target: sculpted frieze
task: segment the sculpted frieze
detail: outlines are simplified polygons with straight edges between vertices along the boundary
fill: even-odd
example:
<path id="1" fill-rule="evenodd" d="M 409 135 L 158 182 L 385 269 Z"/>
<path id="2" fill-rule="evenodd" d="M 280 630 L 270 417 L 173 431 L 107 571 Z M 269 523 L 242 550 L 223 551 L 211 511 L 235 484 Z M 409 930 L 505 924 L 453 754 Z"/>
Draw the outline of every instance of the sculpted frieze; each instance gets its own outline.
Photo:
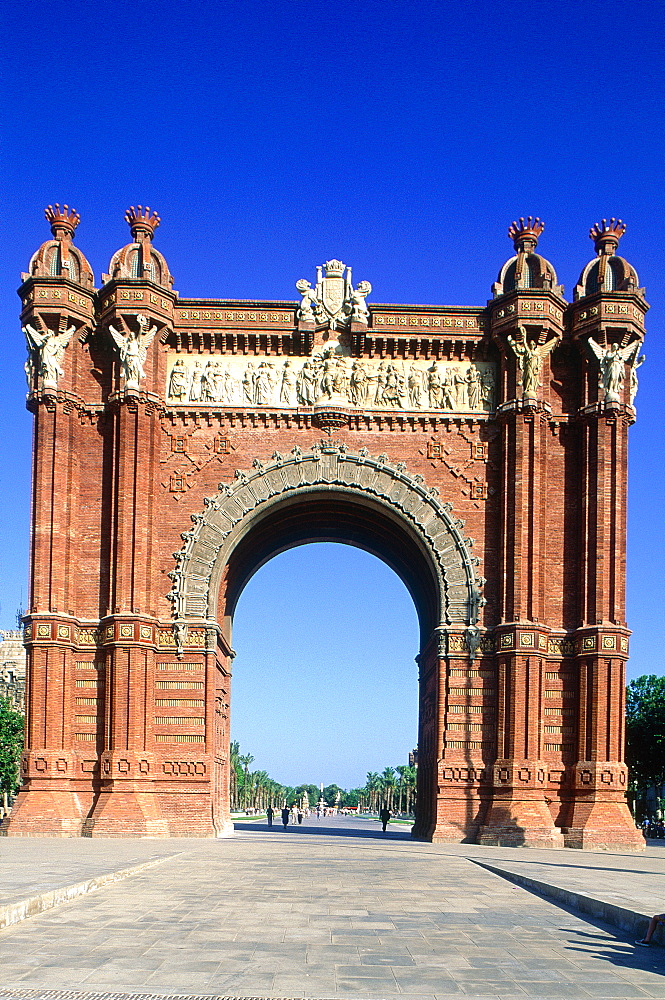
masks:
<path id="1" fill-rule="evenodd" d="M 442 411 L 466 413 L 492 413 L 496 404 L 496 365 L 488 362 L 409 361 L 378 359 L 353 359 L 338 352 L 309 357 L 255 358 L 220 356 L 168 356 L 166 396 L 168 403 L 239 407 L 275 407 L 286 409 L 323 404 L 333 399 L 362 410 Z"/>

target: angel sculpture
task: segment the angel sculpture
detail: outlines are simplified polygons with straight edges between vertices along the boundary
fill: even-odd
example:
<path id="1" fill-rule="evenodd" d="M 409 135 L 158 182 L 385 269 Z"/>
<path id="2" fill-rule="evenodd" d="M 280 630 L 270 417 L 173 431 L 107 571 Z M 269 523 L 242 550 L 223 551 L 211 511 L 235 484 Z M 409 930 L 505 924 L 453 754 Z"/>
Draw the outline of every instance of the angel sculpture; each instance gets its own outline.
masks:
<path id="1" fill-rule="evenodd" d="M 65 349 L 77 327 L 73 326 L 62 331 L 55 332 L 47 329 L 43 334 L 28 323 L 22 328 L 27 342 L 29 356 L 26 365 L 26 375 L 28 379 L 29 389 L 33 388 L 34 367 L 32 359 L 32 351 L 39 351 L 39 364 L 38 371 L 41 376 L 43 388 L 57 388 L 58 378 L 64 375 L 61 363 Z"/>
<path id="2" fill-rule="evenodd" d="M 636 352 L 639 348 L 639 344 L 632 343 L 623 348 L 617 343 L 602 348 L 593 338 L 589 337 L 588 343 L 591 350 L 598 360 L 599 364 L 599 388 L 604 389 L 604 397 L 606 402 L 621 402 L 621 388 L 625 375 L 625 363 L 632 359 L 634 365 Z"/>
<path id="3" fill-rule="evenodd" d="M 525 327 L 517 327 L 520 335 L 520 341 L 508 336 L 508 342 L 517 358 L 522 379 L 523 395 L 527 397 L 535 398 L 537 394 L 537 389 L 541 385 L 540 374 L 543 360 L 554 348 L 558 343 L 560 338 L 556 335 L 544 344 L 540 345 L 536 342 L 527 342 Z"/>
<path id="4" fill-rule="evenodd" d="M 128 328 L 127 336 L 120 333 L 113 325 L 109 324 L 109 330 L 118 349 L 127 388 L 139 389 L 140 380 L 145 377 L 144 365 L 147 355 L 147 350 L 159 328 L 155 324 L 148 330 L 148 319 L 140 313 L 136 317 L 139 327 L 138 334 Z"/>

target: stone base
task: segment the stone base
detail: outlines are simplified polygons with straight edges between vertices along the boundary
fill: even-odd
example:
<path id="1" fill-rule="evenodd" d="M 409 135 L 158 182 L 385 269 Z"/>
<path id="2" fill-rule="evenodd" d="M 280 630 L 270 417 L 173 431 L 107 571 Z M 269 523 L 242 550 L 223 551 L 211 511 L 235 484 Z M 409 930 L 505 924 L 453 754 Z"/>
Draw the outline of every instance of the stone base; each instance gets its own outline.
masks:
<path id="1" fill-rule="evenodd" d="M 625 802 L 605 801 L 595 802 L 576 802 L 573 808 L 570 825 L 564 829 L 565 846 L 573 849 L 645 851 L 646 842 L 640 830 L 636 828 L 633 818 Z"/>
<path id="2" fill-rule="evenodd" d="M 564 848 L 564 839 L 562 833 L 554 826 L 550 811 L 544 799 L 519 799 L 517 800 L 495 800 L 490 807 L 486 821 L 481 827 L 476 842 L 485 846 L 519 846 L 535 848 Z"/>
<path id="3" fill-rule="evenodd" d="M 217 835 L 211 819 L 209 798 L 207 794 L 160 794 L 153 792 L 126 790 L 102 791 L 90 816 L 87 820 L 82 835 L 93 838 L 103 837 L 200 838 L 213 838 Z"/>
<path id="4" fill-rule="evenodd" d="M 0 834 L 10 837 L 55 837 L 68 838 L 81 836 L 87 811 L 77 793 L 67 790 L 21 789 L 9 815 L 0 826 Z"/>

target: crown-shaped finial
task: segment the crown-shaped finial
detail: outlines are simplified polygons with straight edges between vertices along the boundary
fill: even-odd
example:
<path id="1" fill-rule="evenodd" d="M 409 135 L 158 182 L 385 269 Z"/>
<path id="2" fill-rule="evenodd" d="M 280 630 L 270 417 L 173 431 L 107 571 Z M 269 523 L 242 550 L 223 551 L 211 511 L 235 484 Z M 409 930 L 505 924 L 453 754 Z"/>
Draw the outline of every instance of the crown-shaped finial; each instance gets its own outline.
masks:
<path id="1" fill-rule="evenodd" d="M 598 253 L 608 252 L 613 253 L 618 246 L 618 242 L 625 232 L 626 226 L 624 222 L 619 219 L 611 218 L 609 222 L 605 219 L 591 227 L 589 235 L 594 242 Z"/>
<path id="2" fill-rule="evenodd" d="M 54 237 L 58 239 L 68 238 L 73 239 L 76 228 L 80 221 L 80 216 L 75 210 L 71 209 L 66 204 L 61 207 L 57 202 L 55 206 L 49 205 L 45 210 L 45 216 L 51 225 L 51 231 Z"/>
<path id="3" fill-rule="evenodd" d="M 128 209 L 125 214 L 125 219 L 129 225 L 132 236 L 135 242 L 140 242 L 143 237 L 152 240 L 156 229 L 160 224 L 161 220 L 155 211 L 150 215 L 151 211 L 150 207 L 143 208 L 139 204 L 136 208 L 133 206 Z"/>
<path id="4" fill-rule="evenodd" d="M 343 262 L 335 258 L 324 263 L 327 277 L 342 276 L 346 267 Z"/>
<path id="5" fill-rule="evenodd" d="M 545 227 L 544 222 L 539 217 L 534 218 L 530 216 L 526 220 L 522 217 L 517 221 L 513 221 L 509 228 L 508 233 L 509 237 L 514 241 L 516 251 L 534 249 L 537 245 L 538 239 Z"/>

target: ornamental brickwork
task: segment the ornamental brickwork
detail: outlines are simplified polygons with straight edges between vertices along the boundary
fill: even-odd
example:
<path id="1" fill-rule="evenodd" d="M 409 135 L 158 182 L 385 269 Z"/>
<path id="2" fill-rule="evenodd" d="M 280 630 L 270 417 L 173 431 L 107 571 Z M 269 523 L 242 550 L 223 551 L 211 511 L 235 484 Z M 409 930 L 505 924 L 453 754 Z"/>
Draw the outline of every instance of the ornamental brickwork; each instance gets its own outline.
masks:
<path id="1" fill-rule="evenodd" d="M 317 268 L 316 281 L 298 280 L 299 301 L 190 300 L 176 293 L 166 260 L 152 245 L 160 217 L 139 206 L 126 213 L 133 241 L 114 255 L 98 290 L 86 258 L 72 245 L 79 215 L 57 205 L 46 210 L 53 237 L 36 252 L 19 290 L 27 350 L 28 407 L 34 413 L 31 591 L 24 636 L 28 653 L 27 738 L 19 797 L 3 832 L 17 836 L 221 836 L 231 829 L 228 795 L 233 613 L 244 584 L 264 561 L 288 546 L 321 539 L 352 542 L 383 558 L 403 579 L 415 601 L 421 630 L 417 838 L 542 846 L 642 848 L 625 801 L 624 678 L 629 636 L 624 607 L 627 449 L 647 306 L 634 269 L 616 253 L 624 224 L 605 221 L 590 231 L 597 250 L 568 303 L 551 264 L 535 252 L 544 225 L 537 218 L 512 223 L 515 255 L 502 267 L 489 304 L 479 308 L 371 304 L 372 286 L 335 258 Z"/>

